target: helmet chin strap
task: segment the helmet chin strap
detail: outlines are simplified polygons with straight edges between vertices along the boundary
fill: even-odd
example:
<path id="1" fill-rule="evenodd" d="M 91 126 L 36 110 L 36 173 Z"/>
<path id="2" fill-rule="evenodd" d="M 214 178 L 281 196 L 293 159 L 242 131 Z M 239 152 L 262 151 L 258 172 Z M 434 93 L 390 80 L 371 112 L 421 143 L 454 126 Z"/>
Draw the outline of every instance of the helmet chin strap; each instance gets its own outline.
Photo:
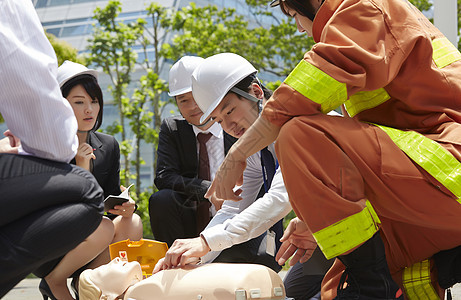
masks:
<path id="1" fill-rule="evenodd" d="M 229 90 L 249 100 L 254 102 L 258 102 L 262 100 L 260 99 L 259 99 L 250 94 L 239 89 L 235 87 L 233 87 Z"/>
<path id="2" fill-rule="evenodd" d="M 209 118 L 203 123 L 198 125 L 189 123 L 189 124 L 199 128 L 206 126 L 212 119 L 211 117 Z"/>
<path id="3" fill-rule="evenodd" d="M 239 89 L 235 87 L 233 87 L 229 90 L 247 99 L 258 104 L 258 114 L 261 113 L 262 109 L 262 99 L 259 99 L 250 94 Z"/>

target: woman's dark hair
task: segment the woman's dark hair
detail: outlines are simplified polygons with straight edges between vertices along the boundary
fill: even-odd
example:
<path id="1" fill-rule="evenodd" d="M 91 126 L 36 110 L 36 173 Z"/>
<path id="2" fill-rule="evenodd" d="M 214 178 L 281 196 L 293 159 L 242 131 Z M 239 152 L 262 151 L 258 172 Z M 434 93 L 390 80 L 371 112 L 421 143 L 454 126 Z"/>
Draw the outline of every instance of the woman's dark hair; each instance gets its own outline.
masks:
<path id="1" fill-rule="evenodd" d="M 289 7 L 295 10 L 299 14 L 308 18 L 312 21 L 313 21 L 316 12 L 312 4 L 311 5 L 311 0 L 286 0 L 284 1 L 280 1 L 280 7 L 283 13 L 288 16 L 291 17 L 288 13 L 287 11 L 287 7 Z"/>
<path id="2" fill-rule="evenodd" d="M 82 85 L 82 86 L 88 94 L 93 100 L 97 99 L 99 104 L 100 108 L 94 127 L 90 130 L 95 131 L 100 127 L 102 123 L 103 109 L 103 97 L 101 89 L 95 77 L 91 75 L 87 74 L 83 74 L 75 77 L 66 82 L 61 88 L 62 96 L 66 99 L 72 89 L 73 88 L 78 85 Z"/>
<path id="3" fill-rule="evenodd" d="M 239 82 L 235 85 L 233 86 L 239 89 L 248 93 L 251 89 L 251 84 L 255 83 L 259 85 L 263 91 L 264 97 L 265 99 L 269 99 L 271 97 L 272 93 L 272 92 L 263 85 L 261 83 L 256 76 L 256 72 L 255 72 L 246 77 Z"/>

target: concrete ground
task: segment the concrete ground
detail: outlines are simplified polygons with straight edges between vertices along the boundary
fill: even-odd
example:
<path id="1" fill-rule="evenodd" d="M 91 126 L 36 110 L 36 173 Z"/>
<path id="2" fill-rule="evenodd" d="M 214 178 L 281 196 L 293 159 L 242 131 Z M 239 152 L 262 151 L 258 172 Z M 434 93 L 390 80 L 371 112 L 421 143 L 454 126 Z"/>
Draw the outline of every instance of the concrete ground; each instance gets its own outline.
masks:
<path id="1" fill-rule="evenodd" d="M 38 300 L 43 298 L 39 292 L 38 287 L 40 279 L 24 279 L 13 289 L 6 295 L 1 299 L 6 300 L 33 300 L 37 299 Z M 452 290 L 452 296 L 454 300 L 461 300 L 461 284 L 456 284 Z M 282 271 L 279 273 L 283 279 L 287 271 Z"/>
<path id="2" fill-rule="evenodd" d="M 1 299 L 9 300 L 30 299 L 30 300 L 37 299 L 42 299 L 41 295 L 39 292 L 38 287 L 40 280 L 41 279 L 25 279 L 22 281 L 13 289 L 6 295 Z"/>

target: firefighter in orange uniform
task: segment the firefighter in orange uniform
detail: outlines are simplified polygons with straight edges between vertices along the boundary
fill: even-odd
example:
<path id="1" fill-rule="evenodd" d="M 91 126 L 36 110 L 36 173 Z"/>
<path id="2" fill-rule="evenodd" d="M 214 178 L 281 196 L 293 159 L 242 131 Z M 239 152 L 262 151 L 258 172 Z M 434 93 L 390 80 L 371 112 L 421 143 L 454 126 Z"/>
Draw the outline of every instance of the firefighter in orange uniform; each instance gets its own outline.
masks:
<path id="1" fill-rule="evenodd" d="M 206 196 L 213 194 L 219 198 L 240 199 L 232 189 L 240 177 L 245 158 L 277 139 L 276 149 L 292 207 L 299 218 L 306 226 L 327 258 L 338 257 L 323 284 L 322 299 L 410 299 L 443 299 L 443 289 L 455 283 L 460 276 L 441 266 L 452 260 L 461 259 L 461 137 L 461 54 L 438 29 L 433 26 L 421 12 L 406 0 L 275 0 L 272 5 L 279 5 L 284 13 L 294 18 L 299 31 L 312 35 L 316 43 L 265 105 L 262 115 L 230 150 Z M 331 117 L 325 114 L 341 105 L 348 118 Z M 297 244 L 283 248 L 291 255 Z M 287 238 L 285 244 L 294 241 Z"/>

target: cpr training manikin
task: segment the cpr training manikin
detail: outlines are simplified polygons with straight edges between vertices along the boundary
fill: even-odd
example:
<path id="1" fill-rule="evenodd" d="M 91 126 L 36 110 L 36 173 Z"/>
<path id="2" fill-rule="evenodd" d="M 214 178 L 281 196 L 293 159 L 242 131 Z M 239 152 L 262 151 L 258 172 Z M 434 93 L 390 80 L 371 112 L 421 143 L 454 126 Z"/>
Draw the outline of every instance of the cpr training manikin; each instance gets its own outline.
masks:
<path id="1" fill-rule="evenodd" d="M 253 298 L 264 299 L 285 299 L 285 290 L 280 276 L 272 270 L 262 265 L 252 264 L 234 264 L 216 263 L 201 265 L 188 265 L 183 268 L 163 270 L 143 280 L 140 264 L 136 261 L 126 262 L 117 257 L 108 264 L 99 267 L 95 269 L 87 269 L 80 275 L 79 288 L 79 295 L 81 300 L 112 300 L 116 299 L 157 300 L 181 300 L 185 299 L 220 300 L 241 300 Z"/>

